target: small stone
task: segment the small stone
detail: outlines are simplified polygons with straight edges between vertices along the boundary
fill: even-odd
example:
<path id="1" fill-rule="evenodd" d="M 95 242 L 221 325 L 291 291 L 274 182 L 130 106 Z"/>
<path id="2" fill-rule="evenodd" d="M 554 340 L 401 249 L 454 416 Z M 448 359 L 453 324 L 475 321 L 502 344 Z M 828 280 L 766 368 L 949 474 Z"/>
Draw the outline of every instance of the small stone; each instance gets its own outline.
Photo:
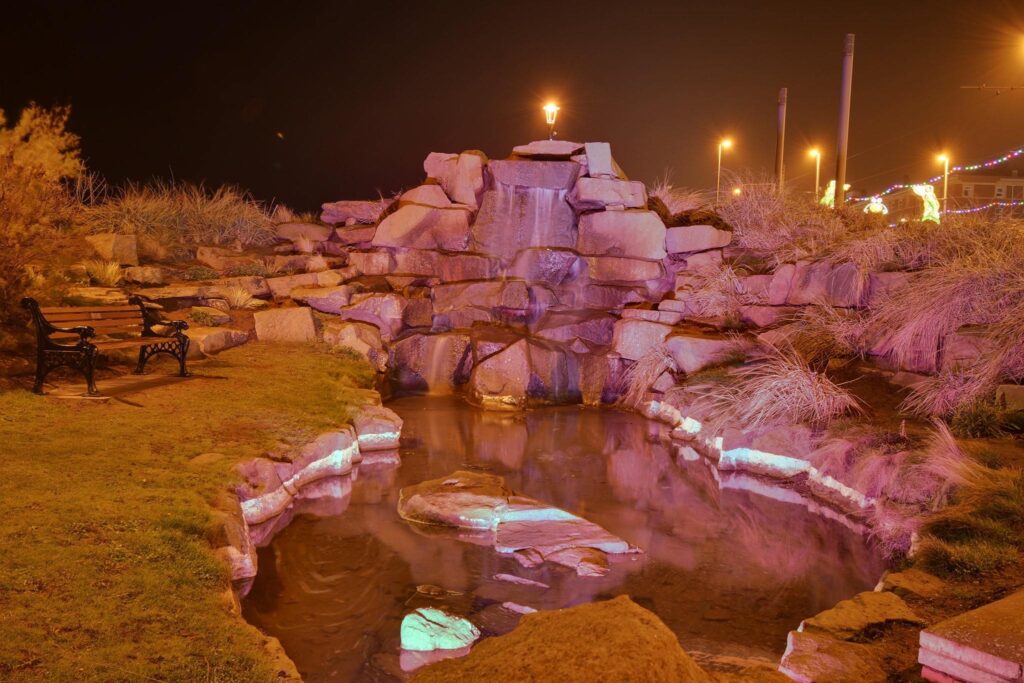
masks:
<path id="1" fill-rule="evenodd" d="M 453 650 L 469 646 L 479 638 L 480 632 L 475 626 L 463 617 L 456 616 L 439 609 L 424 606 L 407 615 L 402 622 L 400 634 L 402 649 L 412 651 Z"/>

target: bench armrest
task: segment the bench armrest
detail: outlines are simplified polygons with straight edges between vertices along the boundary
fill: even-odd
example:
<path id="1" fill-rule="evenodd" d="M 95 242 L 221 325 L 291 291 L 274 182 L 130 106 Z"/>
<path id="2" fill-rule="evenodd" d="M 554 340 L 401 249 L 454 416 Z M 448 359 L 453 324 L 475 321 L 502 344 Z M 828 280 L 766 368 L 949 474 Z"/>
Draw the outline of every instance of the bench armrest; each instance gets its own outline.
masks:
<path id="1" fill-rule="evenodd" d="M 47 326 L 48 328 L 46 332 L 47 336 L 55 332 L 66 333 L 71 333 L 78 334 L 81 342 L 83 342 L 90 338 L 95 336 L 95 329 L 90 326 L 60 327 L 48 323 Z"/>

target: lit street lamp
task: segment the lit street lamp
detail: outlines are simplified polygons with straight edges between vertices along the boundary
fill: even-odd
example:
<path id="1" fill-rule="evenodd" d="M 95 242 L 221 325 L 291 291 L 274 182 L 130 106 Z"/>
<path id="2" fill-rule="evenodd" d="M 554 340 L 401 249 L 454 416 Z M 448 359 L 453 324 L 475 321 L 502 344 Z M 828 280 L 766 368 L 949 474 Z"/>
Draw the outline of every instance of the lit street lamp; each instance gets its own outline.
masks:
<path id="1" fill-rule="evenodd" d="M 815 175 L 814 196 L 816 202 L 818 198 L 820 190 L 820 169 L 821 153 L 818 148 L 813 148 L 809 150 L 809 155 L 815 159 Z"/>
<path id="2" fill-rule="evenodd" d="M 549 127 L 549 141 L 554 139 L 555 132 L 554 128 L 558 112 L 560 108 L 553 102 L 550 102 L 544 105 L 543 110 L 545 112 L 546 122 Z"/>
<path id="3" fill-rule="evenodd" d="M 742 193 L 742 188 L 740 187 L 734 187 L 732 191 L 733 196 L 740 196 Z"/>
<path id="4" fill-rule="evenodd" d="M 720 203 L 720 187 L 722 163 L 722 158 L 723 150 L 727 150 L 731 148 L 733 143 L 731 139 L 725 138 L 720 141 L 718 145 L 717 167 L 716 186 L 716 205 Z"/>
<path id="5" fill-rule="evenodd" d="M 939 155 L 936 160 L 944 164 L 943 181 L 942 210 L 943 215 L 947 212 L 948 190 L 949 168 L 950 159 L 948 154 L 944 153 Z"/>

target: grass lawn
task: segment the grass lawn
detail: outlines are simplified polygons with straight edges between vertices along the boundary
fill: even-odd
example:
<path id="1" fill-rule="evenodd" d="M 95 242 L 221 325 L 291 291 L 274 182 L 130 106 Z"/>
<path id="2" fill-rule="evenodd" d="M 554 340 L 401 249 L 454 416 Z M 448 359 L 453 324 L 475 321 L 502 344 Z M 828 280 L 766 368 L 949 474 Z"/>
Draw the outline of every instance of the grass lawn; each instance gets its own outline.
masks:
<path id="1" fill-rule="evenodd" d="M 105 403 L 46 399 L 19 390 L 0 393 L 0 667 L 0 681 L 261 681 L 277 679 L 259 633 L 231 613 L 227 574 L 210 550 L 210 502 L 225 491 L 234 463 L 294 444 L 348 421 L 374 376 L 366 363 L 312 346 L 249 344 L 192 367 L 197 379 Z M 214 451 L 225 456 L 200 465 L 188 463 L 194 456 Z M 151 374 L 170 372 L 173 361 L 152 362 Z"/>

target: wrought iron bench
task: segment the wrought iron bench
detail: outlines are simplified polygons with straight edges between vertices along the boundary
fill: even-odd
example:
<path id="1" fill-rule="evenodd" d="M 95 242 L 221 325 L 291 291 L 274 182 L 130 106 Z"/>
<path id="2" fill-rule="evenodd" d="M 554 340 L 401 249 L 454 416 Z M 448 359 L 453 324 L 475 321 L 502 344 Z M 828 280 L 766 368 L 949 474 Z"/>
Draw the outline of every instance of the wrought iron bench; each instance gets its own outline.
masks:
<path id="1" fill-rule="evenodd" d="M 34 393 L 43 394 L 43 383 L 48 373 L 57 367 L 66 366 L 79 370 L 85 376 L 89 395 L 97 395 L 94 379 L 94 371 L 97 357 L 101 351 L 118 349 L 139 348 L 139 356 L 135 374 L 142 374 L 149 358 L 158 353 L 168 354 L 178 359 L 180 376 L 187 377 L 186 356 L 191 340 L 183 333 L 188 327 L 187 322 L 164 320 L 145 306 L 139 297 L 131 297 L 128 305 L 111 305 L 88 307 L 40 307 L 37 301 L 31 298 L 24 298 L 20 304 L 31 313 L 37 332 L 37 360 Z M 166 333 L 161 334 L 153 328 L 166 327 Z"/>

